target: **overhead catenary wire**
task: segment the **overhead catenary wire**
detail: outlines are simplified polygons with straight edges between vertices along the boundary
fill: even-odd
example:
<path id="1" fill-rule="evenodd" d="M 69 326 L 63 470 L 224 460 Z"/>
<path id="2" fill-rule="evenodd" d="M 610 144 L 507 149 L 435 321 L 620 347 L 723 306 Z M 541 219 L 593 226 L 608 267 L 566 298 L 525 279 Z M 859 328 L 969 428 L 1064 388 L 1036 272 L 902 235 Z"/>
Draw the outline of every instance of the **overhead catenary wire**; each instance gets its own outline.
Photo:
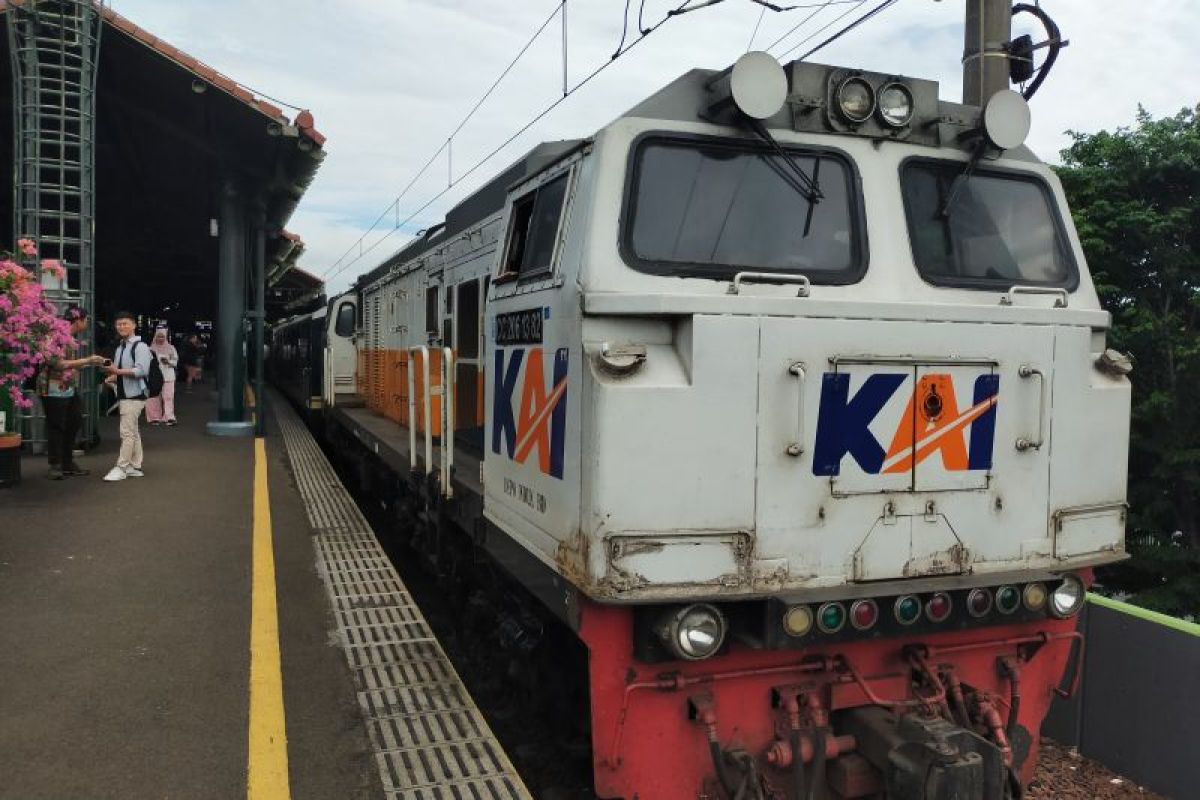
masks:
<path id="1" fill-rule="evenodd" d="M 357 247 L 362 255 L 362 242 L 394 209 L 398 218 L 400 202 L 443 152 L 447 150 L 452 139 L 459 133 L 486 101 L 518 62 L 564 7 L 560 2 L 545 19 L 451 132 L 440 147 L 435 150 L 390 204 L 381 213 L 364 233 L 339 258 L 323 275 L 327 275 L 339 266 L 346 257 Z"/>
<path id="2" fill-rule="evenodd" d="M 508 137 L 483 156 L 464 172 L 450 180 L 448 184 L 403 220 L 398 220 L 394 226 L 368 246 L 363 246 L 366 238 L 380 221 L 394 209 L 408 190 L 447 146 L 446 142 L 434 153 L 397 199 L 384 210 L 376 221 L 346 252 L 337 262 L 322 274 L 322 278 L 329 280 L 336 277 L 375 249 L 457 185 L 470 176 L 501 151 L 571 96 L 652 34 L 673 17 L 674 13 L 686 7 L 693 0 L 683 0 L 661 19 L 643 32 L 635 39 L 546 106 Z M 558 12 L 560 6 L 556 6 L 554 14 L 542 25 L 543 30 Z M 348 261 L 342 262 L 357 246 L 358 252 Z M 531 38 L 525 49 L 533 42 Z M 461 129 L 464 121 L 455 132 Z"/>
<path id="3" fill-rule="evenodd" d="M 900 0 L 884 0 L 880 4 L 795 59 L 802 61 L 809 57 L 876 15 L 898 2 Z M 824 26 L 776 57 L 783 59 L 799 48 L 806 42 L 830 27 L 831 24 Z M 863 5 L 866 0 L 865 0 L 837 17 L 833 22 L 837 22 Z"/>
<path id="4" fill-rule="evenodd" d="M 860 5 L 867 0 L 826 0 L 826 2 L 792 7 L 798 10 L 812 9 L 812 13 L 808 14 L 795 25 L 769 45 L 762 49 L 768 52 L 801 28 L 821 12 L 830 6 L 852 4 Z"/>
<path id="5" fill-rule="evenodd" d="M 448 184 L 401 221 L 399 211 L 399 202 L 439 155 L 450 146 L 454 133 L 438 148 L 399 195 L 380 215 L 376 222 L 321 276 L 326 280 L 331 280 L 365 257 L 448 193 L 452 189 L 477 171 L 510 144 L 544 118 L 561 104 L 688 6 L 694 0 L 683 0 L 650 28 L 642 28 L 642 8 L 639 8 L 639 36 L 627 45 L 617 50 L 608 61 L 601 64 L 547 105 L 458 176 L 449 176 Z M 829 0 L 812 6 L 794 6 L 786 8 L 816 8 L 813 12 L 772 45 L 777 44 L 802 26 L 804 22 L 831 5 L 854 4 L 851 8 L 776 57 L 781 59 L 865 4 L 869 0 Z M 560 3 L 512 61 L 454 131 L 458 132 L 478 109 L 516 62 L 565 5 Z M 899 0 L 884 0 L 879 5 L 806 52 L 799 60 L 805 59 L 892 5 Z M 395 210 L 396 223 L 368 246 L 363 246 L 366 238 L 384 217 Z M 342 262 L 357 247 L 359 252 L 348 261 Z M 626 28 L 629 4 L 626 4 Z M 622 45 L 626 37 L 623 30 Z"/>
<path id="6" fill-rule="evenodd" d="M 883 0 L 880 5 L 876 6 L 840 30 L 810 50 L 797 58 L 797 61 L 803 61 L 811 55 L 835 42 L 871 18 L 897 4 L 901 0 Z M 796 46 L 781 55 L 787 55 L 799 48 L 799 44 Z M 819 35 L 821 31 L 817 31 Z"/>
<path id="7" fill-rule="evenodd" d="M 752 47 L 768 7 L 764 6 L 760 10 L 758 18 L 746 48 L 748 53 Z"/>
<path id="8" fill-rule="evenodd" d="M 864 5 L 869 0 L 855 0 L 854 5 L 847 9 L 837 16 L 806 36 L 788 50 L 779 52 L 776 57 L 782 60 L 783 57 L 799 46 L 812 39 Z M 777 45 L 781 44 L 793 33 L 790 31 L 775 41 L 768 47 L 768 51 L 773 51 Z M 815 16 L 816 12 L 809 17 Z"/>

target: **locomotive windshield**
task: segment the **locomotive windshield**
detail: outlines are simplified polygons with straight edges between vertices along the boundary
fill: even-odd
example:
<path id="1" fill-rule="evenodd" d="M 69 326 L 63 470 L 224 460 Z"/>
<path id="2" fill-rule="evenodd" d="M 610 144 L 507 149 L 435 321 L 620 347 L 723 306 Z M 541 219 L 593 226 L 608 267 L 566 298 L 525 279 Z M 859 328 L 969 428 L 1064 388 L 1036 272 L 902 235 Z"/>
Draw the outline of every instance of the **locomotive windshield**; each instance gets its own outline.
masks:
<path id="1" fill-rule="evenodd" d="M 845 159 L 835 154 L 788 149 L 798 167 L 820 185 L 821 195 L 814 204 L 785 159 L 765 146 L 743 142 L 690 138 L 651 138 L 643 141 L 635 151 L 626 205 L 623 247 L 627 261 L 640 270 L 663 274 L 728 277 L 739 270 L 794 272 L 806 275 L 814 283 L 848 283 L 860 276 L 864 258 L 858 236 L 860 227 L 857 200 L 851 184 L 851 168 Z"/>
<path id="2" fill-rule="evenodd" d="M 1050 194 L 1044 183 L 1035 176 L 1004 172 L 977 171 L 965 176 L 962 162 L 909 161 L 901 169 L 903 195 L 915 262 L 923 277 L 933 284 L 986 288 L 1008 288 L 1022 283 L 1073 288 L 1077 280 L 1074 262 Z M 960 182 L 955 194 L 955 180 Z"/>

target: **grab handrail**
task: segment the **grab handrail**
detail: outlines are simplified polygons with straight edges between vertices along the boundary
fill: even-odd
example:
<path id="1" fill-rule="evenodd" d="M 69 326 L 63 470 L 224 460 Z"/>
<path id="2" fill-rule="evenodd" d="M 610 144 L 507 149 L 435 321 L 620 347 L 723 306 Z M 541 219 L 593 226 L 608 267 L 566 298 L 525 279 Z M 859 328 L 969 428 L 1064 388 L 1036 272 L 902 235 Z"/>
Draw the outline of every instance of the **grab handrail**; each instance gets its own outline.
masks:
<path id="1" fill-rule="evenodd" d="M 410 465 L 412 470 L 417 470 L 416 449 L 416 415 L 415 378 L 411 355 L 416 354 L 421 356 L 423 384 L 423 408 L 425 424 L 425 474 L 432 473 L 432 437 L 430 369 L 429 364 L 429 348 L 423 345 L 409 347 L 409 420 L 410 442 Z"/>
<path id="2" fill-rule="evenodd" d="M 442 381 L 442 425 L 441 448 L 441 482 L 443 497 L 450 498 L 454 495 L 451 481 L 454 452 L 454 431 L 455 427 L 454 408 L 456 395 L 455 384 L 454 354 L 450 347 L 442 347 L 443 376 Z"/>

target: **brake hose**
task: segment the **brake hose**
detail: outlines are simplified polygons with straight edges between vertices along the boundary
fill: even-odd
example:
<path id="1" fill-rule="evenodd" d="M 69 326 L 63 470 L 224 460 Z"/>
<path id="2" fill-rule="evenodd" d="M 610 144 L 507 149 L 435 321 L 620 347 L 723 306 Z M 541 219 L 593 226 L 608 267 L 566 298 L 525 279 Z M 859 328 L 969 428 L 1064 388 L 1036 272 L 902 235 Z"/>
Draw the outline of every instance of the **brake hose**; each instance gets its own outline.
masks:
<path id="1" fill-rule="evenodd" d="M 807 800 L 822 800 L 824 793 L 826 754 L 826 729 L 822 727 L 815 730 L 814 737 L 814 745 L 813 768 L 807 791 Z"/>
<path id="2" fill-rule="evenodd" d="M 793 776 L 794 780 L 793 793 L 794 800 L 805 800 L 805 775 L 804 760 L 802 756 L 800 734 L 799 730 L 794 728 L 790 735 L 793 758 Z"/>

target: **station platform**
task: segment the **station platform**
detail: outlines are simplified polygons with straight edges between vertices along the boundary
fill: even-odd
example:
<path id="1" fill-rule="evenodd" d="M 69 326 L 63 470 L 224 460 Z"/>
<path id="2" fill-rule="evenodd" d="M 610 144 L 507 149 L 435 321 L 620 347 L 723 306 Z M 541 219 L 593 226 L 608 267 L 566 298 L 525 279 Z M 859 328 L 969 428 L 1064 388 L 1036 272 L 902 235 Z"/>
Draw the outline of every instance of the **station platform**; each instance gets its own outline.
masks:
<path id="1" fill-rule="evenodd" d="M 493 797 L 519 800 L 529 796 L 367 525 L 308 432 L 278 396 L 270 398 L 266 439 L 216 439 L 203 431 L 216 412 L 206 390 L 178 396 L 178 427 L 142 427 L 145 477 L 108 484 L 101 479 L 117 458 L 116 420 L 101 421 L 101 446 L 79 460 L 91 476 L 47 481 L 42 458 L 24 457 L 22 484 L 0 492 L 0 774 L 0 796 L 27 798 L 408 798 Z"/>

